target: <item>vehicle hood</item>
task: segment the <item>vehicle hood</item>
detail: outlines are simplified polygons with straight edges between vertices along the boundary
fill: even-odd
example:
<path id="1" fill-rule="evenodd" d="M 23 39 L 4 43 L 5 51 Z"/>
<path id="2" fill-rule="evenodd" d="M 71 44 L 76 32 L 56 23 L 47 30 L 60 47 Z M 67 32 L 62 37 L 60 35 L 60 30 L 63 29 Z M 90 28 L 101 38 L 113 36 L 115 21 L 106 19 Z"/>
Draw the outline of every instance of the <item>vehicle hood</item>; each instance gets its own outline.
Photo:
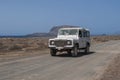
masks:
<path id="1" fill-rule="evenodd" d="M 74 35 L 68 36 L 69 35 L 65 36 L 58 36 L 57 38 L 49 39 L 52 40 L 75 40 L 79 38 L 75 35 L 73 36 Z"/>

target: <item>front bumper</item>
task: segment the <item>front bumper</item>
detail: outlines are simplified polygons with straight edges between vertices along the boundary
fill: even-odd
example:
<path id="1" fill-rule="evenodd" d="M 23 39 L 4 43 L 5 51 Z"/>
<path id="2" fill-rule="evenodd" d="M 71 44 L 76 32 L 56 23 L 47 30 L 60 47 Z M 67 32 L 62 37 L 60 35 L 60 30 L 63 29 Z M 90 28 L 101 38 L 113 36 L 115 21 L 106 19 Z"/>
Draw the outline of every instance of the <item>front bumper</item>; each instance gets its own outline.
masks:
<path id="1" fill-rule="evenodd" d="M 69 50 L 73 48 L 73 46 L 65 47 L 67 46 L 63 47 L 48 47 L 51 49 L 55 49 L 59 51 L 64 51 Z"/>

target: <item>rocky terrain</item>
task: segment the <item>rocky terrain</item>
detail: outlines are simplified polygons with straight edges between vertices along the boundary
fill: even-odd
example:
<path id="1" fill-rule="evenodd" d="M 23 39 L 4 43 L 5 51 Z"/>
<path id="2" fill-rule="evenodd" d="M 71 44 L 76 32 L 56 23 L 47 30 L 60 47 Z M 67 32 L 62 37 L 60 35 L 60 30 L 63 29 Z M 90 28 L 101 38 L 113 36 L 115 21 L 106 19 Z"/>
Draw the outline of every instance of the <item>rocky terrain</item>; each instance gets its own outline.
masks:
<path id="1" fill-rule="evenodd" d="M 112 40 L 120 40 L 120 35 L 107 35 L 109 36 L 105 35 L 107 36 L 91 36 L 91 42 L 94 43 L 106 42 Z"/>
<path id="2" fill-rule="evenodd" d="M 60 26 L 55 26 L 52 28 L 51 29 L 48 33 L 35 33 L 24 36 L 13 36 L 9 38 L 9 35 L 8 38 L 4 37 L 1 37 L 0 40 L 0 54 L 7 51 L 15 51 L 15 50 L 19 51 L 23 51 L 36 50 L 40 50 L 47 49 L 48 45 L 48 39 L 52 37 L 55 37 L 57 34 L 59 29 L 62 28 L 75 27 L 79 27 L 77 26 L 64 25 Z M 92 44 L 95 43 L 105 42 L 111 40 L 120 40 L 120 36 L 118 35 L 114 36 L 116 35 L 112 36 L 92 36 L 91 39 Z"/>
<path id="3" fill-rule="evenodd" d="M 36 50 L 42 50 L 47 48 L 48 42 L 48 38 L 0 38 L 0 54 L 1 52 L 12 51 L 21 51 Z"/>
<path id="4" fill-rule="evenodd" d="M 0 53 L 6 51 L 16 51 L 14 50 L 21 51 L 36 50 L 41 50 L 49 48 L 48 47 L 48 39 L 50 38 L 45 37 L 47 38 L 34 37 L 32 38 L 0 38 Z M 120 40 L 120 36 L 92 36 L 91 39 L 92 44 L 98 44 L 96 43 L 106 42 L 112 40 Z"/>

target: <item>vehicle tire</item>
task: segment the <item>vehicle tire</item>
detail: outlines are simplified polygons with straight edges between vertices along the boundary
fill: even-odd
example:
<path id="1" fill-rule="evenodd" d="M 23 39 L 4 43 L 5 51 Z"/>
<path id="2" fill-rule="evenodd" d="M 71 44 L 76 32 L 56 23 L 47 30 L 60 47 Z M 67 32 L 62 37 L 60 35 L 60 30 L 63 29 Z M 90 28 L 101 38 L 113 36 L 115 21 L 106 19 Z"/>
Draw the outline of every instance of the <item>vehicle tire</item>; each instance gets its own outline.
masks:
<path id="1" fill-rule="evenodd" d="M 56 56 L 56 50 L 54 49 L 50 49 L 50 52 L 51 56 Z"/>
<path id="2" fill-rule="evenodd" d="M 71 50 L 69 50 L 68 49 L 67 54 L 71 55 Z"/>
<path id="3" fill-rule="evenodd" d="M 76 44 L 73 49 L 73 52 L 71 53 L 73 57 L 77 57 L 78 55 L 78 48 Z"/>
<path id="4" fill-rule="evenodd" d="M 89 48 L 88 44 L 85 49 L 85 52 L 86 54 L 89 53 L 90 48 Z"/>
<path id="5" fill-rule="evenodd" d="M 68 50 L 67 53 L 70 54 L 71 54 L 71 50 Z"/>

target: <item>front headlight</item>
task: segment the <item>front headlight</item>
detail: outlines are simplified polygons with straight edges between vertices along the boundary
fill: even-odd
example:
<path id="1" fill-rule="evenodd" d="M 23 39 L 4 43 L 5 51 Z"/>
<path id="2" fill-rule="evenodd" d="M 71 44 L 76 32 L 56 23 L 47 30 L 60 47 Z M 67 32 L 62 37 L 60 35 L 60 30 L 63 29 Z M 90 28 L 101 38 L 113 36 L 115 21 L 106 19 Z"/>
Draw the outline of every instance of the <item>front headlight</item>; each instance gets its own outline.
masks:
<path id="1" fill-rule="evenodd" d="M 52 39 L 50 42 L 50 45 L 54 45 L 55 43 Z"/>
<path id="2" fill-rule="evenodd" d="M 72 45 L 72 41 L 70 40 L 68 40 L 67 43 L 67 45 Z"/>

